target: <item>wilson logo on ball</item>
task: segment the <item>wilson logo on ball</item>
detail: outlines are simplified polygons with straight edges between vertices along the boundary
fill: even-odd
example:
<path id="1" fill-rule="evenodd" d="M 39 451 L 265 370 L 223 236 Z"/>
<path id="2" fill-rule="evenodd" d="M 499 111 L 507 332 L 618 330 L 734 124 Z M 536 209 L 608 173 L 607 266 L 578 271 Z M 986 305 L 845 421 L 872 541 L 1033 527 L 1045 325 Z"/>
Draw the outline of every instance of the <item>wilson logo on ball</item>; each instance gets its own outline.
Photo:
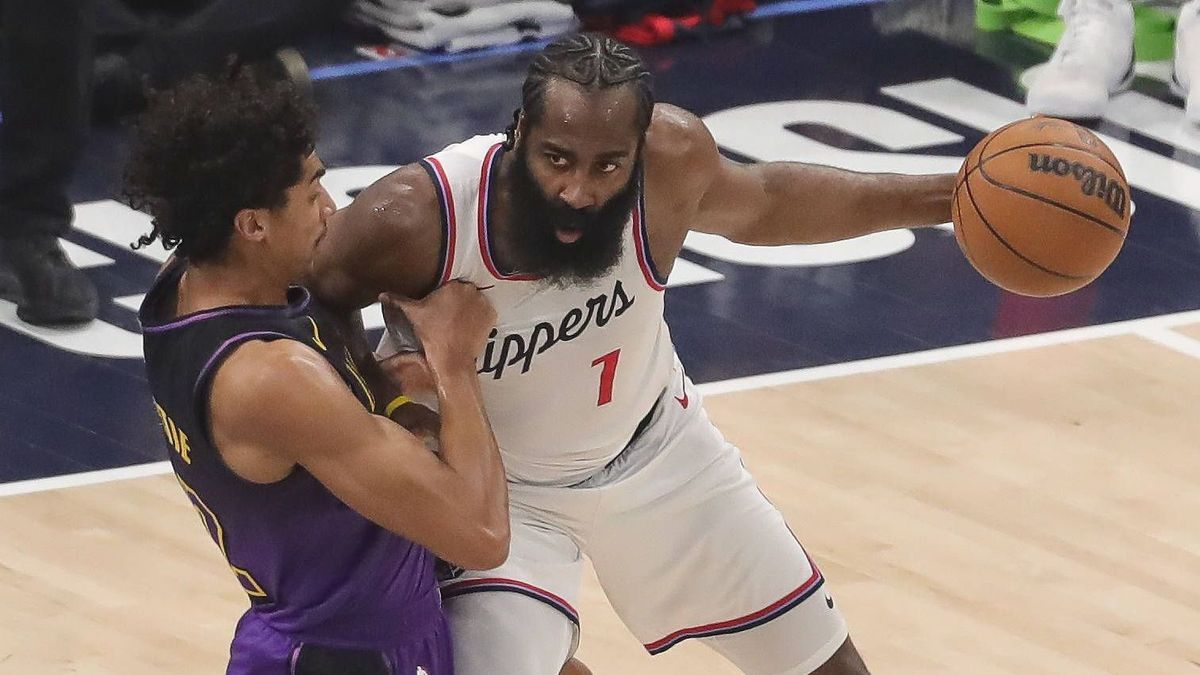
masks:
<path id="1" fill-rule="evenodd" d="M 1095 196 L 1100 199 L 1119 216 L 1124 216 L 1127 200 L 1126 191 L 1121 183 L 1102 172 L 1079 162 L 1075 162 L 1045 154 L 1029 153 L 1029 163 L 1031 172 L 1051 173 L 1060 176 L 1071 176 L 1080 183 L 1081 192 L 1087 196 Z"/>

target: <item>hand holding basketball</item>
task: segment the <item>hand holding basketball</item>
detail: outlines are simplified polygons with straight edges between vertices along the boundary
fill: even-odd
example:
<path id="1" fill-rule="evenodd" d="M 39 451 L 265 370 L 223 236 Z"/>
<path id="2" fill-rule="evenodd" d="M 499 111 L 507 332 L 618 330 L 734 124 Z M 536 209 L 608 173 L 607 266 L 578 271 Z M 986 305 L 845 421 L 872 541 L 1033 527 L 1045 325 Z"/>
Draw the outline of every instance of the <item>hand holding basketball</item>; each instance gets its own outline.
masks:
<path id="1" fill-rule="evenodd" d="M 1075 291 L 1098 277 L 1116 257 L 1124 242 L 1131 218 L 1130 190 L 1125 175 L 1113 153 L 1091 131 L 1061 119 L 1037 117 L 1008 124 L 985 137 L 968 155 L 958 175 L 951 209 L 956 239 L 967 258 L 984 277 L 1001 288 L 1026 296 L 1047 297 Z"/>

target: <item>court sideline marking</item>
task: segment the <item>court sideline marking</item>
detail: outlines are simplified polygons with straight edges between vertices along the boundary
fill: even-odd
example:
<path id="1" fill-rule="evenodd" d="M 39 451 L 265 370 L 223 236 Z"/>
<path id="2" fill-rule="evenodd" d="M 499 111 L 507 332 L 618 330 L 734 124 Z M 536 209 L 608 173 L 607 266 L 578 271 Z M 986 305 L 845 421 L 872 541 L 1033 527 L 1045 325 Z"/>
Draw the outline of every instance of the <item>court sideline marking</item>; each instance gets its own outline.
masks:
<path id="1" fill-rule="evenodd" d="M 698 385 L 702 395 L 709 396 L 921 366 L 1118 336 L 1135 335 L 1200 360 L 1200 341 L 1170 329 L 1174 327 L 1200 322 L 1200 309 L 1177 313 L 1002 339 L 896 355 L 711 382 Z M 171 469 L 168 460 L 137 465 L 0 484 L 0 497 L 20 495 L 170 473 Z"/>

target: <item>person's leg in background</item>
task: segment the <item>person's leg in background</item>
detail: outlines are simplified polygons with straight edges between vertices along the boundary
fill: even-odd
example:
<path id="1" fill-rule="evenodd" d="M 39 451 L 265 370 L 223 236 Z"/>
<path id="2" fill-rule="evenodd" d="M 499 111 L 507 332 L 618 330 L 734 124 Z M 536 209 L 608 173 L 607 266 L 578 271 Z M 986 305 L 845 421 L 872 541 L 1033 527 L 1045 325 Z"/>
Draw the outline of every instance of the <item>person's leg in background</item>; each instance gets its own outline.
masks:
<path id="1" fill-rule="evenodd" d="M 342 0 L 260 0 L 250 3 L 239 0 L 213 0 L 194 13 L 167 28 L 151 34 L 129 54 L 130 65 L 136 70 L 147 73 L 154 84 L 169 82 L 191 73 L 219 68 L 230 54 L 238 54 L 244 61 L 266 60 L 279 48 L 291 45 L 314 27 L 333 25 L 328 21 L 346 2 Z"/>
<path id="2" fill-rule="evenodd" d="M 1031 83 L 1027 96 L 1027 105 L 1032 112 L 1074 119 L 1094 119 L 1102 116 L 1112 95 L 1125 89 L 1131 84 L 1134 74 L 1134 18 L 1131 0 L 1062 0 L 1057 11 L 1064 23 L 1064 32 L 1051 58 Z"/>
<path id="3" fill-rule="evenodd" d="M 1130 86 L 1134 76 L 1134 45 L 1135 17 L 1133 0 L 1061 0 L 1057 11 L 1064 23 L 1064 32 L 1050 59 L 1032 79 L 1026 101 L 1031 112 L 1073 119 L 1094 119 L 1104 116 L 1111 97 Z M 1200 0 L 1181 2 L 1176 26 L 1171 88 L 1184 102 L 1186 120 L 1200 126 L 1200 90 L 1192 85 L 1200 78 Z"/>
<path id="4" fill-rule="evenodd" d="M 307 83 L 307 68 L 296 53 L 281 52 L 281 48 L 292 45 L 314 28 L 332 25 L 349 0 L 257 0 L 253 2 L 238 0 L 208 0 L 194 4 L 190 12 L 177 16 L 179 7 L 173 5 L 172 15 L 158 14 L 147 20 L 135 44 L 127 49 L 102 55 L 98 67 L 98 112 L 104 120 L 110 121 L 135 112 L 145 105 L 145 84 L 155 89 L 164 88 L 184 77 L 199 72 L 215 72 L 226 66 L 232 54 L 244 62 L 256 62 L 267 68 L 267 74 L 290 80 L 302 86 Z M 151 3 L 140 3 L 139 8 L 144 12 Z"/>
<path id="5" fill-rule="evenodd" d="M 32 324 L 47 325 L 82 323 L 95 319 L 98 309 L 97 292 L 91 281 L 67 259 L 57 239 L 70 229 L 73 213 L 67 189 L 89 129 L 91 71 L 94 39 L 94 10 L 91 0 L 4 0 L 0 13 L 3 23 L 3 37 L 0 49 L 0 110 L 3 116 L 0 135 L 0 254 L 19 282 L 18 317 Z"/>
<path id="6" fill-rule="evenodd" d="M 1172 90 L 1185 101 L 1185 116 L 1191 124 L 1200 126 L 1200 0 L 1191 0 L 1182 6 L 1176 27 L 1175 40 L 1175 57 L 1173 67 Z"/>

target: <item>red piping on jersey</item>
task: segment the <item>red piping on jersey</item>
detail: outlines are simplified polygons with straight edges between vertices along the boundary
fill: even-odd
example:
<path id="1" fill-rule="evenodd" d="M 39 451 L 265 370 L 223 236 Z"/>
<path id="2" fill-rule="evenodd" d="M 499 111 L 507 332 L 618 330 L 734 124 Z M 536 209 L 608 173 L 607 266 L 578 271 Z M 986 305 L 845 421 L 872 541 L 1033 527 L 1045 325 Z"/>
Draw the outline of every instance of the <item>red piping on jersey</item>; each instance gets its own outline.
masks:
<path id="1" fill-rule="evenodd" d="M 632 223 L 634 244 L 639 266 L 648 285 L 655 291 L 664 291 L 666 287 L 665 282 L 659 281 L 657 272 L 653 267 L 650 255 L 648 240 L 644 225 L 644 191 L 640 185 L 637 203 L 633 211 Z"/>
<path id="2" fill-rule="evenodd" d="M 452 193 L 449 182 L 440 161 L 433 157 L 427 157 L 426 160 L 436 173 L 438 185 L 442 198 L 441 203 L 444 210 L 443 221 L 447 228 L 447 245 L 445 258 L 442 262 L 442 268 L 438 283 L 439 286 L 446 284 L 449 280 L 453 265 L 455 254 L 457 228 L 456 223 L 456 212 Z"/>
<path id="3" fill-rule="evenodd" d="M 508 275 L 501 273 L 495 263 L 491 253 L 489 236 L 490 226 L 488 222 L 491 188 L 491 176 L 502 144 L 498 143 L 490 148 L 482 164 L 481 171 L 477 218 L 479 246 L 482 260 L 490 273 L 498 280 L 515 281 L 533 281 L 539 279 L 538 276 L 526 274 L 514 274 Z"/>
<path id="4" fill-rule="evenodd" d="M 449 583 L 442 586 L 440 592 L 445 600 L 463 594 L 478 591 L 515 591 L 535 598 L 557 609 L 578 625 L 579 621 L 578 611 L 568 602 L 561 597 L 542 588 L 518 580 L 496 577 L 463 580 Z"/>
<path id="5" fill-rule="evenodd" d="M 824 579 L 816 565 L 808 558 L 813 574 L 798 587 L 780 599 L 757 611 L 731 620 L 687 628 L 672 633 L 664 638 L 642 645 L 650 654 L 659 654 L 682 641 L 687 639 L 736 633 L 763 624 L 784 614 L 805 600 L 824 583 Z"/>

